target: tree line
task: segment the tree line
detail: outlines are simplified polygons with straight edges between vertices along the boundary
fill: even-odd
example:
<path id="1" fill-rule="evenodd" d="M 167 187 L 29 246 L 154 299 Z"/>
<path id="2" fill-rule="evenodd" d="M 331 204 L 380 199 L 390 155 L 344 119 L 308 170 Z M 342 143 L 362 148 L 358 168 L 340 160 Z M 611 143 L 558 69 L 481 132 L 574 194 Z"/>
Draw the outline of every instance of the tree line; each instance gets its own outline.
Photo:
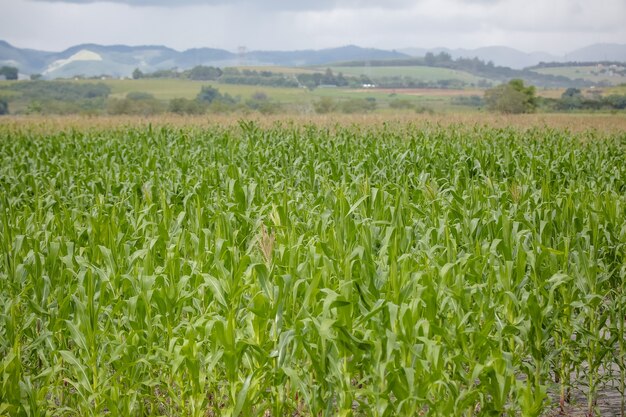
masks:
<path id="1" fill-rule="evenodd" d="M 488 110 L 510 114 L 535 112 L 539 107 L 547 111 L 598 111 L 605 110 L 614 111 L 626 109 L 626 95 L 613 94 L 603 97 L 598 91 L 586 96 L 579 88 L 567 88 L 558 99 L 537 97 L 535 86 L 525 86 L 522 79 L 514 79 L 506 83 L 485 91 L 484 102 Z"/>
<path id="2" fill-rule="evenodd" d="M 4 66 L 0 67 L 0 77 L 2 77 L 7 80 L 17 80 L 18 78 L 18 68 L 13 67 L 9 66 Z"/>
<path id="3" fill-rule="evenodd" d="M 330 85 L 339 87 L 360 85 L 365 82 L 359 77 L 347 77 L 340 73 L 336 74 L 329 68 L 324 72 L 302 73 L 291 75 L 265 70 L 248 69 L 246 68 L 240 69 L 232 67 L 221 69 L 217 67 L 199 65 L 189 70 L 179 72 L 175 69 L 165 70 L 159 70 L 149 73 L 143 73 L 140 69 L 135 69 L 132 75 L 133 79 L 152 78 L 169 78 L 186 79 L 198 81 L 215 81 L 226 84 L 247 85 L 290 88 L 305 87 L 312 89 L 324 85 Z M 369 79 L 365 83 L 372 83 Z"/>
<path id="4" fill-rule="evenodd" d="M 449 53 L 443 52 L 436 54 L 429 52 L 423 57 L 406 58 L 385 60 L 375 60 L 367 61 L 368 66 L 375 67 L 386 66 L 422 66 L 444 68 L 467 72 L 476 76 L 493 80 L 505 82 L 512 79 L 521 79 L 528 83 L 538 86 L 545 87 L 586 87 L 594 84 L 587 80 L 579 79 L 573 79 L 563 76 L 537 73 L 529 69 L 525 69 L 519 70 L 496 65 L 490 61 L 486 62 L 478 58 L 459 58 L 453 59 Z M 355 67 L 364 66 L 367 62 L 361 61 L 349 61 L 340 65 Z"/>

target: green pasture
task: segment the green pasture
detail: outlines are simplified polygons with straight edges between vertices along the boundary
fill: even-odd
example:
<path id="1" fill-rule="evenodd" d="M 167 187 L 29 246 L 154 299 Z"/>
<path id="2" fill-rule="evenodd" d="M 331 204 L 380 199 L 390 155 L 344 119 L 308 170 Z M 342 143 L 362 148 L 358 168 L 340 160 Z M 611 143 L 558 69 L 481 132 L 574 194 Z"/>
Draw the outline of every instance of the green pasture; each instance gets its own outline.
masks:
<path id="1" fill-rule="evenodd" d="M 572 79 L 582 79 L 594 82 L 607 82 L 613 85 L 621 84 L 626 82 L 626 77 L 619 75 L 609 76 L 608 74 L 598 73 L 599 69 L 597 66 L 563 66 L 565 67 L 542 68 L 533 69 L 533 71 L 543 74 L 562 76 Z"/>
<path id="2" fill-rule="evenodd" d="M 370 78 L 374 79 L 382 77 L 407 77 L 426 82 L 434 82 L 439 80 L 456 79 L 469 83 L 476 83 L 482 79 L 466 72 L 451 69 L 422 66 L 400 66 L 378 67 L 379 66 L 370 67 L 366 66 L 360 67 L 332 66 L 331 69 L 335 74 L 342 73 L 346 75 L 358 76 L 365 75 Z M 323 69 L 319 68 L 320 72 Z"/>

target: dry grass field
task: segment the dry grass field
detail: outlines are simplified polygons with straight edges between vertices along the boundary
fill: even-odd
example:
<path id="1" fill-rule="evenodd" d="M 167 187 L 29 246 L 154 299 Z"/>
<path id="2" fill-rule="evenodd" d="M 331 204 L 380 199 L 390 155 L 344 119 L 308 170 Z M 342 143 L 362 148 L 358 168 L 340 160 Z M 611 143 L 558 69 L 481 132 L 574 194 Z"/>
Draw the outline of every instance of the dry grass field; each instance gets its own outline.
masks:
<path id="1" fill-rule="evenodd" d="M 519 129 L 553 128 L 575 132 L 622 133 L 626 132 L 626 114 L 534 114 L 508 115 L 477 113 L 421 114 L 399 112 L 395 114 L 361 114 L 351 115 L 339 114 L 317 115 L 228 115 L 220 114 L 197 116 L 182 116 L 170 114 L 150 117 L 122 116 L 7 116 L 0 118 L 0 128 L 15 128 L 53 132 L 72 128 L 89 129 L 99 129 L 111 127 L 136 126 L 144 125 L 186 127 L 230 126 L 237 125 L 242 120 L 251 120 L 261 126 L 268 127 L 278 124 L 311 125 L 322 126 L 344 126 L 355 125 L 372 127 L 386 125 L 442 126 L 457 125 L 464 126 L 513 127 Z"/>

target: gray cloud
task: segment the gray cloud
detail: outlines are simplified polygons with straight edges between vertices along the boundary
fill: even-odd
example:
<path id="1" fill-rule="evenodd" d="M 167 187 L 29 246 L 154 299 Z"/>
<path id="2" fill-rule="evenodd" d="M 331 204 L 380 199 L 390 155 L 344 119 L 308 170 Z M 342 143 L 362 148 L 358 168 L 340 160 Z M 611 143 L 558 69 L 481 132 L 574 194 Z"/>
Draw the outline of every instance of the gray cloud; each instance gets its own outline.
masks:
<path id="1" fill-rule="evenodd" d="M 310 10 L 327 10 L 345 8 L 392 8 L 405 7 L 416 2 L 409 0 L 388 0 L 383 3 L 377 0 L 325 0 L 309 1 L 275 0 L 260 1 L 256 0 L 180 0 L 174 2 L 170 0 L 33 0 L 33 1 L 45 3 L 61 3 L 82 4 L 86 5 L 96 3 L 101 3 L 105 2 L 122 4 L 139 7 L 152 6 L 173 8 L 193 6 L 227 6 L 238 5 L 263 10 L 303 11 Z M 468 0 L 471 1 L 499 1 L 497 0 Z"/>
<path id="2" fill-rule="evenodd" d="M 58 50 L 80 43 L 121 44 L 162 44 L 179 50 L 196 47 L 216 47 L 236 51 L 238 46 L 244 45 L 251 49 L 301 49 L 334 47 L 349 44 L 390 49 L 409 47 L 431 47 L 472 48 L 494 45 L 505 45 L 527 51 L 542 50 L 555 53 L 562 53 L 597 42 L 625 43 L 626 31 L 623 19 L 626 14 L 626 2 L 622 0 L 433 0 L 326 0 L 310 1 L 278 0 L 107 0 L 0 0 L 0 38 L 21 47 L 49 50 Z"/>

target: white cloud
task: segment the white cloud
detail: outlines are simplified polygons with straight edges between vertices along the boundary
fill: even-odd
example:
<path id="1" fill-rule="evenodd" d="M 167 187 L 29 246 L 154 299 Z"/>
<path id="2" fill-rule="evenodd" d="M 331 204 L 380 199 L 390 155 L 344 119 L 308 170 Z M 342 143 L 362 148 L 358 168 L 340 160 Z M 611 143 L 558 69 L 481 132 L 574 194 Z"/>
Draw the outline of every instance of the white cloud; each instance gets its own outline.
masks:
<path id="1" fill-rule="evenodd" d="M 328 10 L 338 8 L 349 8 L 380 7 L 381 2 L 376 0 L 328 0 L 306 1 L 280 0 L 182 0 L 175 1 L 167 0 L 33 0 L 33 1 L 53 3 L 71 3 L 84 5 L 102 2 L 106 2 L 123 4 L 140 7 L 147 6 L 157 6 L 171 8 L 175 8 L 193 6 L 213 6 L 236 5 L 243 7 L 250 7 L 260 10 L 288 10 L 292 11 L 301 10 Z M 406 7 L 414 2 L 410 0 L 387 0 L 382 7 L 387 8 Z"/>
<path id="2" fill-rule="evenodd" d="M 235 50 L 242 44 L 251 49 L 298 49 L 331 47 L 349 44 L 381 48 L 426 47 L 446 46 L 471 48 L 499 44 L 515 47 L 526 51 L 539 50 L 561 53 L 596 42 L 612 42 L 623 43 L 626 39 L 626 2 L 622 0 L 466 0 L 393 0 L 382 3 L 374 0 L 320 0 L 311 2 L 284 0 L 186 0 L 174 2 L 162 0 L 110 0 L 106 2 L 79 0 L 64 2 L 57 0 L 0 0 L 0 38 L 19 46 L 39 49 L 58 50 L 75 44 L 89 42 L 105 44 L 161 44 L 178 49 L 207 46 Z"/>

